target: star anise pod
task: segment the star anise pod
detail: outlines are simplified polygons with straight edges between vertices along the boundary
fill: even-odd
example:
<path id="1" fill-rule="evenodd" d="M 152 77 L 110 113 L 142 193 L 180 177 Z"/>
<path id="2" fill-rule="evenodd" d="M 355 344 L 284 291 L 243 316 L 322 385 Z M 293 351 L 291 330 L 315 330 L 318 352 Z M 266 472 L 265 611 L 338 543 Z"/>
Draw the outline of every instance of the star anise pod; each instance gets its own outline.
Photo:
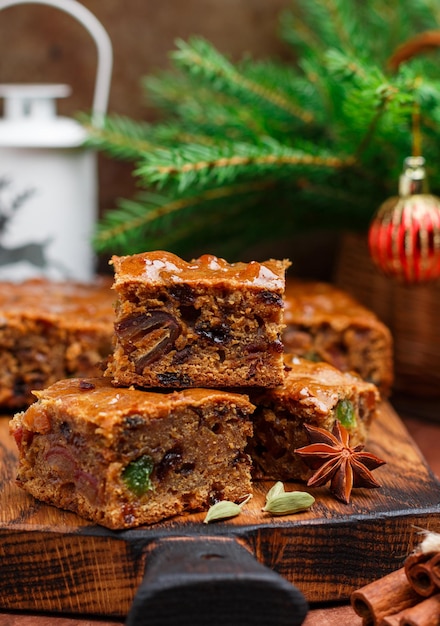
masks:
<path id="1" fill-rule="evenodd" d="M 323 485 L 331 481 L 330 489 L 336 498 L 347 504 L 350 502 L 352 487 L 377 488 L 381 486 L 372 475 L 372 471 L 386 462 L 370 453 L 362 451 L 364 447 L 361 443 L 353 448 L 349 447 L 349 434 L 346 428 L 336 419 L 332 432 L 324 429 L 305 424 L 310 444 L 295 450 L 310 469 L 317 470 L 307 482 L 307 486 L 314 487 Z"/>

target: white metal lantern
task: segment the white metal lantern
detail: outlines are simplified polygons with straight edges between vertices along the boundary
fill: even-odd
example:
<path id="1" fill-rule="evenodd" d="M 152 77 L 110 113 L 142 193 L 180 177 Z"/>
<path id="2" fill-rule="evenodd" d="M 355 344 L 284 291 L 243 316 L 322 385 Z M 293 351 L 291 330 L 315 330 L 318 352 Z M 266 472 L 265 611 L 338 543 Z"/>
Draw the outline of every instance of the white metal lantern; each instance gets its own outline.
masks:
<path id="1" fill-rule="evenodd" d="M 0 97 L 4 97 L 4 116 L 0 120 L 0 280 L 19 280 L 42 276 L 56 280 L 70 279 L 87 282 L 93 279 L 95 271 L 95 260 L 91 240 L 97 218 L 98 194 L 96 154 L 84 145 L 87 135 L 85 129 L 76 120 L 56 115 L 56 99 L 70 94 L 68 85 L 0 85 Z M 92 111 L 95 123 L 100 123 L 106 111 L 112 70 L 112 48 L 108 35 L 100 23 L 85 7 L 75 0 L 0 0 L 0 10 L 19 4 L 44 4 L 63 10 L 81 22 L 95 40 L 98 56 L 95 90 Z"/>

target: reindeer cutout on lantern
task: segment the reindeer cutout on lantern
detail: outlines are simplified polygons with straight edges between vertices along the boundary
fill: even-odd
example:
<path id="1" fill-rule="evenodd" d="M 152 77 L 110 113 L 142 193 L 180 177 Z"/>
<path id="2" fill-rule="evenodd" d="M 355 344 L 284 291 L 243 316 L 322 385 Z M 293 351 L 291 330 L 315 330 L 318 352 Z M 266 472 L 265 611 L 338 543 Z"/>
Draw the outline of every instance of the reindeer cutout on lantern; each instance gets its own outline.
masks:
<path id="1" fill-rule="evenodd" d="M 23 262 L 27 263 L 43 272 L 47 271 L 51 266 L 56 267 L 65 277 L 67 272 L 59 263 L 55 263 L 48 258 L 47 253 L 47 248 L 51 241 L 51 237 L 41 242 L 31 242 L 11 247 L 3 244 L 4 237 L 10 222 L 23 205 L 35 194 L 35 189 L 29 189 L 17 194 L 11 199 L 6 198 L 4 193 L 10 185 L 10 181 L 5 178 L 0 178 L 0 267 L 14 265 Z"/>

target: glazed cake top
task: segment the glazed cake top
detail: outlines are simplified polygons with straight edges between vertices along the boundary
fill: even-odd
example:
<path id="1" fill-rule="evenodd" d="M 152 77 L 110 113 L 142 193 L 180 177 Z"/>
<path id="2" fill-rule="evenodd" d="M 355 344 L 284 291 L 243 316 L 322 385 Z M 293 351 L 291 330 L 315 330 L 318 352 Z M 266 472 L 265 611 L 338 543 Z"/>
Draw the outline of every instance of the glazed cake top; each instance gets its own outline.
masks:
<path id="1" fill-rule="evenodd" d="M 59 325 L 86 324 L 91 323 L 113 324 L 114 310 L 113 305 L 115 296 L 111 289 L 111 279 L 98 279 L 95 283 L 87 284 L 68 281 L 56 282 L 44 279 L 31 279 L 20 283 L 6 282 L 0 282 L 0 323 L 13 322 L 19 318 L 38 319 L 55 322 Z"/>
<path id="2" fill-rule="evenodd" d="M 163 251 L 155 251 L 120 257 L 114 255 L 111 261 L 115 270 L 115 287 L 129 283 L 142 283 L 154 285 L 182 283 L 193 284 L 216 285 L 228 283 L 232 285 L 243 284 L 252 287 L 283 292 L 285 284 L 285 272 L 290 263 L 286 260 L 281 261 L 271 259 L 262 263 L 254 261 L 247 263 L 240 262 L 230 263 L 216 256 L 207 254 L 188 262 L 171 253 Z"/>
<path id="3" fill-rule="evenodd" d="M 369 394 L 373 409 L 379 400 L 379 393 L 375 385 L 364 381 L 356 375 L 346 372 L 342 372 L 328 363 L 310 361 L 292 354 L 284 354 L 284 361 L 286 372 L 284 385 L 267 391 L 272 400 L 279 400 L 288 405 L 290 402 L 307 406 L 322 414 L 326 414 L 351 390 L 355 388 L 358 394 Z"/>
<path id="4" fill-rule="evenodd" d="M 374 313 L 362 305 L 349 294 L 329 283 L 296 279 L 288 279 L 286 283 L 285 291 L 284 320 L 286 324 L 308 324 L 327 322 L 333 327 L 344 326 L 349 322 L 354 323 L 383 326 Z"/>
<path id="5" fill-rule="evenodd" d="M 201 407 L 207 401 L 222 403 L 228 402 L 237 406 L 247 414 L 251 414 L 255 408 L 246 395 L 216 390 L 196 388 L 166 392 L 145 391 L 129 387 L 114 387 L 108 377 L 82 379 L 78 378 L 65 379 L 58 381 L 44 390 L 33 392 L 38 400 L 25 411 L 22 424 L 31 430 L 41 432 L 39 425 L 50 421 L 49 414 L 56 414 L 95 424 L 104 436 L 111 438 L 113 428 L 131 416 L 144 416 L 149 419 L 159 419 L 184 408 Z"/>

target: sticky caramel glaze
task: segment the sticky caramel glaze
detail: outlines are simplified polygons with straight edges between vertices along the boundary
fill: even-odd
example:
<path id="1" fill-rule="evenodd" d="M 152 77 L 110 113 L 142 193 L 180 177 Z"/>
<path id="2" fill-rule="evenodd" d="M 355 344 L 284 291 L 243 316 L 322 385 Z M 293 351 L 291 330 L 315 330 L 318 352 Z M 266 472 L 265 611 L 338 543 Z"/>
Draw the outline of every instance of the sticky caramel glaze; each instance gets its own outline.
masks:
<path id="1" fill-rule="evenodd" d="M 112 325 L 114 314 L 113 304 L 116 296 L 111 289 L 111 278 L 102 278 L 93 283 L 87 284 L 67 281 L 63 282 L 58 282 L 41 279 L 32 279 L 20 283 L 0 282 L 0 318 L 13 319 L 19 317 L 29 319 L 40 319 L 42 315 L 46 321 L 56 320 L 58 325 L 67 326 L 73 323 L 86 325 L 93 320 L 94 326 L 98 323 Z"/>
<path id="2" fill-rule="evenodd" d="M 311 399 L 309 403 L 318 414 L 326 414 L 331 411 L 347 389 L 351 388 L 356 389 L 358 393 L 363 393 L 367 399 L 368 409 L 375 410 L 380 400 L 378 390 L 374 384 L 362 381 L 357 375 L 346 372 L 342 372 L 327 363 L 309 361 L 291 354 L 284 354 L 284 360 L 286 371 L 286 376 L 284 385 L 269 392 L 274 397 L 284 398 L 287 402 L 294 401 L 306 402 L 307 398 Z"/>
<path id="3" fill-rule="evenodd" d="M 152 284 L 190 283 L 203 283 L 219 285 L 223 283 L 247 285 L 265 289 L 284 289 L 284 273 L 291 263 L 287 260 L 280 261 L 271 259 L 262 263 L 254 261 L 247 263 L 239 262 L 231 264 L 224 260 L 213 255 L 206 254 L 197 259 L 187 262 L 175 255 L 165 251 L 155 251 L 121 257 L 113 256 L 111 262 L 114 266 L 116 278 L 114 287 L 129 282 L 147 282 Z"/>
<path id="4" fill-rule="evenodd" d="M 338 320 L 345 325 L 349 321 L 367 321 L 371 324 L 374 319 L 380 324 L 373 312 L 368 310 L 347 293 L 328 283 L 302 280 L 289 278 L 286 282 L 285 293 L 284 319 L 286 324 L 301 323 L 305 324 L 310 323 L 328 322 L 331 315 L 330 323 L 338 326 Z"/>
<path id="5" fill-rule="evenodd" d="M 132 388 L 115 388 L 109 379 L 104 377 L 85 379 L 67 379 L 59 381 L 44 390 L 35 392 L 38 401 L 29 407 L 24 415 L 22 425 L 30 431 L 47 432 L 50 419 L 46 422 L 41 414 L 43 404 L 54 402 L 61 406 L 66 415 L 77 417 L 97 425 L 104 436 L 111 436 L 113 426 L 119 422 L 122 417 L 139 414 L 147 416 L 151 419 L 161 419 L 173 412 L 190 404 L 193 408 L 201 405 L 208 399 L 224 403 L 225 399 L 238 404 L 244 413 L 251 414 L 255 407 L 249 402 L 248 395 L 198 388 L 168 392 L 145 391 Z"/>

